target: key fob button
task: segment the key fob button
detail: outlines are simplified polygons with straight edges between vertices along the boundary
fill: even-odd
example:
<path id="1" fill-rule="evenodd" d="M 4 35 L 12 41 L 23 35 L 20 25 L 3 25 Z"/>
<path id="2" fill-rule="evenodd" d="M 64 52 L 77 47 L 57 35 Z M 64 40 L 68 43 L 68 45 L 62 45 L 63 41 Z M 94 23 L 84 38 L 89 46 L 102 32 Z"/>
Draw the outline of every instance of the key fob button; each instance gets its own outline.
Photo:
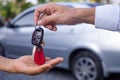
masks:
<path id="1" fill-rule="evenodd" d="M 38 35 L 37 38 L 40 39 L 41 37 L 42 36 Z"/>

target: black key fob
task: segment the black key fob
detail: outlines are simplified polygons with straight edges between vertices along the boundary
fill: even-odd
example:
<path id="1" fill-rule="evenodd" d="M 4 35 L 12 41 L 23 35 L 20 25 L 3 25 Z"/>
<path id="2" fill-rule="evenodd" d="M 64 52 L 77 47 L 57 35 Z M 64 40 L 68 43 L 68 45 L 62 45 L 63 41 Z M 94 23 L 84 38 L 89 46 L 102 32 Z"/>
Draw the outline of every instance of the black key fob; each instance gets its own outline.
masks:
<path id="1" fill-rule="evenodd" d="M 37 27 L 33 33 L 32 38 L 32 44 L 36 46 L 40 46 L 42 42 L 44 33 L 44 31 L 40 26 L 38 29 Z"/>

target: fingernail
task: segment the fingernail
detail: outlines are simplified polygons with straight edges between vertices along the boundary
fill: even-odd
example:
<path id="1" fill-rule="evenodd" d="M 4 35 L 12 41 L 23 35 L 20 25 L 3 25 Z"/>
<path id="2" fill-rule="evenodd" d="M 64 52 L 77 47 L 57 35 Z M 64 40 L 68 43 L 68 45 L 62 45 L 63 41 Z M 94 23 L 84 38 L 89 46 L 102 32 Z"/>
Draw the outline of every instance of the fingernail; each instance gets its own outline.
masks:
<path id="1" fill-rule="evenodd" d="M 61 61 L 59 62 L 63 62 L 64 60 L 64 58 L 60 57 L 57 58 Z"/>
<path id="2" fill-rule="evenodd" d="M 38 25 L 42 25 L 42 21 L 40 19 L 37 23 Z"/>
<path id="3" fill-rule="evenodd" d="M 55 27 L 54 26 L 53 31 L 57 31 L 57 28 Z"/>
<path id="4" fill-rule="evenodd" d="M 50 26 L 46 27 L 49 28 L 51 31 L 52 29 L 52 27 Z"/>

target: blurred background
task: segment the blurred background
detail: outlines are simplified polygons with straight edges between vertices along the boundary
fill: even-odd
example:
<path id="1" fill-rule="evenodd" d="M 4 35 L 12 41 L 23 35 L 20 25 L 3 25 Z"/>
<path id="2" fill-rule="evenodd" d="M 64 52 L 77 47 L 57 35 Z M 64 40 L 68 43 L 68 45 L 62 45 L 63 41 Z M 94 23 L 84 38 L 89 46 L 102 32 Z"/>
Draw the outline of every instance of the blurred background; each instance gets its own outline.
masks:
<path id="1" fill-rule="evenodd" d="M 24 10 L 32 6 L 39 4 L 50 2 L 80 2 L 93 3 L 108 4 L 120 4 L 120 1 L 118 0 L 0 0 L 0 26 L 4 25 L 5 21 L 7 21 L 11 19 L 17 15 Z"/>
<path id="2" fill-rule="evenodd" d="M 34 76 L 30 76 L 22 74 L 13 74 L 4 72 L 0 72 L 0 80 L 53 80 L 76 80 L 86 76 L 89 72 L 90 70 L 90 75 L 88 75 L 89 78 L 83 80 L 94 80 L 97 78 L 104 77 L 108 77 L 108 78 L 104 80 L 120 80 L 120 74 L 117 77 L 116 74 L 109 77 L 109 74 L 114 73 L 120 73 L 120 61 L 120 33 L 106 30 L 96 29 L 94 25 L 82 23 L 75 25 L 57 25 L 58 31 L 56 32 L 55 33 L 45 28 L 43 28 L 45 32 L 44 38 L 45 42 L 44 51 L 46 56 L 53 58 L 60 56 L 64 58 L 64 62 L 56 66 L 59 68 L 55 68 L 48 72 L 38 75 Z M 58 3 L 69 7 L 80 8 L 84 7 L 88 8 L 102 5 L 107 4 L 120 4 L 120 0 L 0 0 L 0 55 L 11 58 L 17 58 L 24 55 L 31 55 L 32 51 L 31 37 L 34 30 L 34 24 L 33 17 L 34 11 L 37 7 L 42 5 L 42 4 L 50 2 L 58 2 Z M 87 63 L 88 65 L 85 64 Z"/>

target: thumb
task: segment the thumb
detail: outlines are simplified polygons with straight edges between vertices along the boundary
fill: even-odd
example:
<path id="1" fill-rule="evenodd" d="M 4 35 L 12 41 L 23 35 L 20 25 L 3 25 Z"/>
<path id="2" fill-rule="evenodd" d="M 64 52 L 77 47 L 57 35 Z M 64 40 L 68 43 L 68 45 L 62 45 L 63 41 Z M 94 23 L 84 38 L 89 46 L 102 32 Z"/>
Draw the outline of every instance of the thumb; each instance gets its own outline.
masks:
<path id="1" fill-rule="evenodd" d="M 42 18 L 38 21 L 38 25 L 46 25 L 55 23 L 54 20 L 53 16 L 47 16 Z"/>

